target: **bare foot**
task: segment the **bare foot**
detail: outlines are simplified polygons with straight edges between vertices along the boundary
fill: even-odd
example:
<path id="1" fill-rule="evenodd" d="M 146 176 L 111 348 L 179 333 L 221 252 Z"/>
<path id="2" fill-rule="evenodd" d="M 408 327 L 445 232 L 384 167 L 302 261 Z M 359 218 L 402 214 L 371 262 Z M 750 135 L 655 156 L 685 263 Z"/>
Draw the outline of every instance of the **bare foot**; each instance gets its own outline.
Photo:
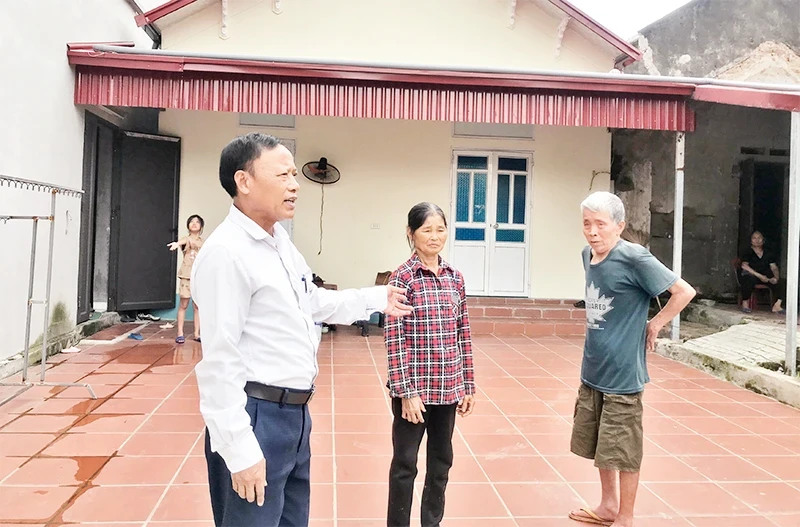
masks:
<path id="1" fill-rule="evenodd" d="M 633 527 L 633 518 L 627 518 L 617 517 L 616 521 L 609 527 Z"/>

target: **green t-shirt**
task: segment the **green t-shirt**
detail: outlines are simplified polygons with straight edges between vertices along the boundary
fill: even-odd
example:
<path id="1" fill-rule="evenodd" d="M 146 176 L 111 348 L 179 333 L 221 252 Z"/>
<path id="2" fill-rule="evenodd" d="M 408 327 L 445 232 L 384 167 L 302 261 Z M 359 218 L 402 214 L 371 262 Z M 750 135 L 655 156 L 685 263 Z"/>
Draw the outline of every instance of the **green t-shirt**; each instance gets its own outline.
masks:
<path id="1" fill-rule="evenodd" d="M 591 247 L 585 247 L 582 254 L 585 272 L 586 292 L 585 296 L 587 325 L 581 376 L 583 383 L 603 393 L 618 394 L 629 394 L 641 392 L 649 379 L 646 363 L 646 328 L 650 299 L 669 289 L 679 278 L 642 246 L 621 240 L 600 263 L 591 264 Z"/>

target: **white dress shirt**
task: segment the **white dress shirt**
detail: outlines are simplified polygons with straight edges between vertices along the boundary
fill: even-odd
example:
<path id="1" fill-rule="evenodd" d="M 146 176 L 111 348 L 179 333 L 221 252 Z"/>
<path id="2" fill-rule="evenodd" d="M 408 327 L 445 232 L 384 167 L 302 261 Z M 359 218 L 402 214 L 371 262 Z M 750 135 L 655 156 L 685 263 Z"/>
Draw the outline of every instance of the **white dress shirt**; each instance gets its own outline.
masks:
<path id="1" fill-rule="evenodd" d="M 202 359 L 196 368 L 200 397 L 200 409 L 210 433 L 211 448 L 222 456 L 229 470 L 234 473 L 256 464 L 263 456 L 245 409 L 247 398 L 243 388 L 248 381 L 289 388 L 307 390 L 311 388 L 318 372 L 316 356 L 320 338 L 314 322 L 346 324 L 369 318 L 372 312 L 385 310 L 387 303 L 386 287 L 375 287 L 358 290 L 331 291 L 316 287 L 312 282 L 312 272 L 282 226 L 275 224 L 273 236 L 232 205 L 229 215 L 207 240 L 198 255 L 192 270 L 191 291 L 202 318 Z"/>

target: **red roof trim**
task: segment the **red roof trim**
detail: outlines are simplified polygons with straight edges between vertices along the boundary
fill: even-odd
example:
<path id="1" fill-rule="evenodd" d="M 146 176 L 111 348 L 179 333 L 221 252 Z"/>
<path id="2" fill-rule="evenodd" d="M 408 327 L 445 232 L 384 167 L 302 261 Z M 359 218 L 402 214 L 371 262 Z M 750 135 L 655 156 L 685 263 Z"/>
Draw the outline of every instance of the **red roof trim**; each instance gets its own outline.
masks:
<path id="1" fill-rule="evenodd" d="M 565 13 L 576 20 L 627 56 L 630 59 L 625 61 L 626 65 L 639 60 L 642 56 L 640 50 L 621 38 L 601 24 L 573 5 L 567 0 L 549 0 L 549 2 L 560 9 Z"/>
<path id="2" fill-rule="evenodd" d="M 198 0 L 170 0 L 162 5 L 135 17 L 135 21 L 139 27 L 152 23 L 197 1 Z"/>
<path id="3" fill-rule="evenodd" d="M 627 65 L 641 58 L 641 52 L 636 48 L 590 17 L 567 0 L 547 0 L 552 4 L 574 19 L 624 54 L 630 58 L 624 62 Z M 158 20 L 196 2 L 198 0 L 170 0 L 164 4 L 135 17 L 136 23 L 140 27 Z"/>
<path id="4" fill-rule="evenodd" d="M 571 77 L 543 72 L 479 72 L 406 69 L 358 65 L 304 64 L 252 59 L 209 57 L 188 57 L 162 52 L 132 53 L 101 48 L 90 50 L 79 45 L 70 47 L 68 54 L 70 64 L 76 67 L 75 103 L 85 105 L 131 106 L 210 111 L 246 112 L 343 117 L 531 124 L 561 126 L 593 126 L 619 128 L 690 131 L 694 129 L 694 114 L 688 104 L 694 85 L 617 77 Z"/>
<path id="5" fill-rule="evenodd" d="M 94 47 L 98 45 L 102 45 L 133 48 L 135 47 L 135 43 L 131 41 L 119 41 L 117 42 L 90 42 L 68 43 L 67 44 L 68 51 L 92 51 Z"/>
<path id="6" fill-rule="evenodd" d="M 335 81 L 364 81 L 409 84 L 440 85 L 451 87 L 499 89 L 556 90 L 580 93 L 608 93 L 690 97 L 694 90 L 694 85 L 674 82 L 670 83 L 626 79 L 623 74 L 616 78 L 585 78 L 527 73 L 504 73 L 409 69 L 403 68 L 382 68 L 363 66 L 297 63 L 209 57 L 195 57 L 161 54 L 135 54 L 94 51 L 78 47 L 69 47 L 68 54 L 70 64 L 110 68 L 173 72 L 193 72 L 197 73 L 251 75 L 288 78 L 329 79 Z"/>
<path id="7" fill-rule="evenodd" d="M 686 99 L 600 93 L 575 93 L 555 91 L 459 89 L 450 87 L 310 79 L 268 78 L 250 75 L 216 75 L 191 72 L 159 72 L 140 70 L 121 70 L 77 66 L 74 103 L 80 105 L 163 108 L 197 111 L 238 112 L 373 119 L 423 120 L 585 127 L 687 131 L 695 130 L 694 115 Z"/>
<path id="8" fill-rule="evenodd" d="M 800 92 L 783 92 L 711 85 L 701 85 L 696 87 L 693 96 L 695 100 L 731 105 L 796 112 L 800 111 Z"/>

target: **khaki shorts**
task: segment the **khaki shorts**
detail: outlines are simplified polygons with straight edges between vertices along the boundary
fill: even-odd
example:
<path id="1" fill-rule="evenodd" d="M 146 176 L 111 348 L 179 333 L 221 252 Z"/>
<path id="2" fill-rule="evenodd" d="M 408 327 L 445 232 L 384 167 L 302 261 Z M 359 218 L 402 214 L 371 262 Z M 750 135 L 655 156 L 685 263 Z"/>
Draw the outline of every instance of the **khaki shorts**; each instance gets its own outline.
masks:
<path id="1" fill-rule="evenodd" d="M 179 298 L 186 299 L 191 298 L 190 279 L 181 278 L 179 285 Z"/>
<path id="2" fill-rule="evenodd" d="M 643 413 L 642 392 L 624 395 L 602 393 L 582 383 L 575 403 L 574 420 L 571 441 L 571 451 L 578 456 L 594 460 L 596 468 L 629 472 L 639 472 L 643 455 L 643 434 L 642 419 Z"/>

